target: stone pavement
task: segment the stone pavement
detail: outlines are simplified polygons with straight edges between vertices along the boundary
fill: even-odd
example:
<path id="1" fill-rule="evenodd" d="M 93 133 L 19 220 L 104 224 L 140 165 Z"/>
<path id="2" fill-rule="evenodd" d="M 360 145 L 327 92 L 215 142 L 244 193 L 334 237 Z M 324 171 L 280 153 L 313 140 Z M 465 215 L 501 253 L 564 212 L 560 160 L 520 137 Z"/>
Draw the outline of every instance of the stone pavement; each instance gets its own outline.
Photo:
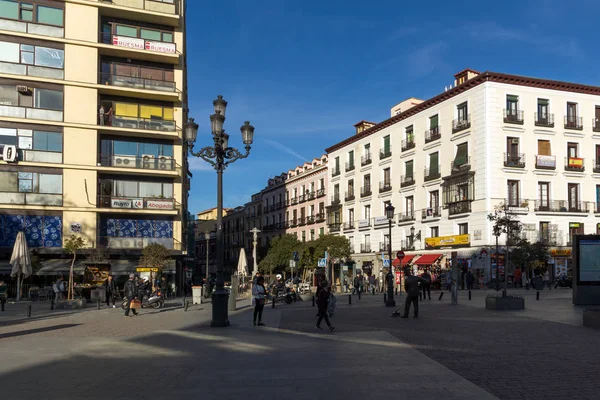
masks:
<path id="1" fill-rule="evenodd" d="M 598 399 L 598 389 L 600 336 L 598 332 L 567 323 L 559 323 L 512 313 L 494 313 L 472 305 L 450 306 L 447 293 L 443 300 L 422 303 L 421 318 L 416 319 L 390 318 L 392 310 L 384 307 L 382 295 L 366 296 L 359 302 L 354 295 L 352 306 L 347 305 L 347 296 L 340 296 L 333 320 L 337 330 L 332 334 L 315 330 L 316 310 L 307 302 L 265 308 L 264 318 L 267 328 L 252 328 L 250 307 L 231 314 L 231 328 L 209 328 L 210 304 L 192 306 L 187 313 L 177 306 L 155 311 L 144 310 L 140 317 L 124 318 L 121 310 L 103 309 L 0 327 L 0 380 L 4 397 L 19 399 L 106 399 L 139 399 L 153 396 L 168 397 L 269 399 L 280 396 L 302 399 L 408 398 L 423 399 L 533 399 L 540 398 Z"/>

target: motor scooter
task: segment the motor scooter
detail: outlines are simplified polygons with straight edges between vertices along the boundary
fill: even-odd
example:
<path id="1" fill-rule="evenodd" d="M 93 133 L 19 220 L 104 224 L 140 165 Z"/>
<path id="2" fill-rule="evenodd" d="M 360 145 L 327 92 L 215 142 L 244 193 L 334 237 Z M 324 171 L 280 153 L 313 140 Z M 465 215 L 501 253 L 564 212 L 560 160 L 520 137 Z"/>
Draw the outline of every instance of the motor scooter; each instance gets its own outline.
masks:
<path id="1" fill-rule="evenodd" d="M 164 296 L 161 290 L 156 290 L 158 291 L 153 292 L 150 296 L 146 295 L 143 296 L 141 307 L 146 308 L 161 309 L 164 305 Z M 127 298 L 123 298 L 122 309 L 126 311 L 128 302 Z"/>

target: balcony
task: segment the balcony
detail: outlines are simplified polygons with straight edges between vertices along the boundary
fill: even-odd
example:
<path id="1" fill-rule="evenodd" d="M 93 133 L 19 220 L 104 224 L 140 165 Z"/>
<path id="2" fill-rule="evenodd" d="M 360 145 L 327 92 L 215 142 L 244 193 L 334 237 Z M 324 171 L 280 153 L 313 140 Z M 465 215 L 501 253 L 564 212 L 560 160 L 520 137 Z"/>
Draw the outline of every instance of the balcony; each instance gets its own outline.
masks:
<path id="1" fill-rule="evenodd" d="M 340 175 L 341 173 L 341 169 L 338 167 L 333 167 L 332 170 L 332 177 L 335 177 Z"/>
<path id="2" fill-rule="evenodd" d="M 549 128 L 553 128 L 554 126 L 554 114 L 545 113 L 541 113 L 541 114 L 536 112 L 534 115 L 534 120 L 535 126 L 545 127 Z"/>
<path id="3" fill-rule="evenodd" d="M 291 203 L 289 204 L 294 205 L 298 204 L 298 197 L 294 197 L 291 199 Z"/>
<path id="4" fill-rule="evenodd" d="M 425 133 L 425 142 L 426 144 L 432 142 L 441 138 L 441 130 L 440 126 L 438 126 L 431 129 L 426 130 Z"/>
<path id="5" fill-rule="evenodd" d="M 519 198 L 515 196 L 511 193 L 508 194 L 512 196 L 504 200 L 504 204 L 508 207 L 511 208 L 519 208 L 528 211 L 529 207 L 529 201 L 525 199 Z"/>
<path id="6" fill-rule="evenodd" d="M 504 109 L 504 123 L 519 124 L 523 125 L 524 121 L 524 114 L 522 110 L 506 109 Z"/>
<path id="7" fill-rule="evenodd" d="M 177 51 L 175 43 L 169 42 L 155 41 L 147 40 L 140 38 L 126 36 L 116 35 L 109 32 L 99 32 L 99 43 L 101 43 L 123 48 L 137 50 L 144 50 L 152 52 L 168 54 L 173 55 L 177 53 Z"/>
<path id="8" fill-rule="evenodd" d="M 288 199 L 286 199 L 283 204 L 284 204 L 284 207 L 288 207 L 290 204 L 290 200 Z"/>
<path id="9" fill-rule="evenodd" d="M 294 218 L 290 221 L 289 222 L 289 226 L 292 227 L 296 227 L 298 224 L 298 220 Z"/>
<path id="10" fill-rule="evenodd" d="M 592 119 L 593 132 L 600 132 L 600 124 L 599 124 L 597 119 L 595 118 Z"/>
<path id="11" fill-rule="evenodd" d="M 583 130 L 583 119 L 582 117 L 570 116 L 565 116 L 564 119 L 564 127 L 565 129 L 576 130 Z"/>
<path id="12" fill-rule="evenodd" d="M 314 224 L 316 220 L 314 215 L 312 216 L 310 216 L 306 218 L 306 223 L 309 224 Z"/>
<path id="13" fill-rule="evenodd" d="M 467 158 L 462 161 L 458 161 L 458 162 L 455 160 L 451 162 L 451 173 L 457 173 L 471 170 L 470 157 L 465 157 Z"/>
<path id="14" fill-rule="evenodd" d="M 408 240 L 402 240 L 401 243 L 401 248 L 404 250 L 410 251 L 414 251 L 415 250 L 414 241 L 410 240 L 406 239 Z"/>
<path id="15" fill-rule="evenodd" d="M 454 215 L 466 213 L 470 213 L 471 211 L 471 200 L 465 200 L 453 203 L 448 203 L 449 216 L 450 215 Z"/>
<path id="16" fill-rule="evenodd" d="M 177 9 L 178 1 L 174 0 L 110 0 L 108 3 L 123 7 L 132 8 L 154 12 L 159 13 L 171 15 L 177 15 Z"/>
<path id="17" fill-rule="evenodd" d="M 401 151 L 404 152 L 409 150 L 415 148 L 416 145 L 415 144 L 414 139 L 406 139 L 402 141 L 401 147 Z"/>
<path id="18" fill-rule="evenodd" d="M 305 226 L 306 224 L 306 218 L 303 216 L 301 216 L 298 221 L 298 225 L 301 226 Z"/>
<path id="19" fill-rule="evenodd" d="M 316 215 L 316 221 L 317 223 L 324 222 L 325 220 L 325 214 L 324 212 L 320 212 L 320 213 Z"/>
<path id="20" fill-rule="evenodd" d="M 329 231 L 332 232 L 337 233 L 335 232 L 340 232 L 341 224 L 342 223 L 331 223 L 333 224 L 329 224 Z"/>
<path id="21" fill-rule="evenodd" d="M 424 210 L 422 210 L 422 220 L 425 220 L 435 218 L 440 218 L 441 216 L 441 208 L 439 207 L 431 207 Z"/>
<path id="22" fill-rule="evenodd" d="M 366 243 L 362 244 L 361 244 L 360 248 L 360 252 L 364 254 L 367 253 L 371 253 L 371 245 Z"/>
<path id="23" fill-rule="evenodd" d="M 300 195 L 299 198 L 299 203 L 303 203 L 307 201 L 307 195 Z"/>
<path id="24" fill-rule="evenodd" d="M 401 188 L 411 186 L 415 184 L 414 175 L 405 175 L 401 176 Z"/>
<path id="25" fill-rule="evenodd" d="M 401 213 L 398 214 L 398 223 L 400 223 L 414 221 L 416 220 L 414 210 L 409 210 L 411 211 L 408 211 Z"/>
<path id="26" fill-rule="evenodd" d="M 470 114 L 465 117 L 461 117 L 453 120 L 453 133 L 456 133 L 469 128 L 471 127 Z"/>
<path id="27" fill-rule="evenodd" d="M 504 166 L 506 167 L 517 168 L 525 168 L 526 164 L 525 160 L 526 160 L 525 154 L 521 153 L 504 153 Z"/>
<path id="28" fill-rule="evenodd" d="M 141 250 L 151 244 L 159 244 L 171 250 L 177 250 L 181 249 L 181 243 L 172 238 L 157 238 L 135 237 L 114 237 L 98 236 L 98 245 L 111 249 L 130 250 Z"/>
<path id="29" fill-rule="evenodd" d="M 595 173 L 600 173 L 600 160 L 596 160 L 598 159 L 594 160 L 593 171 Z"/>
<path id="30" fill-rule="evenodd" d="M 53 206 L 63 206 L 63 194 L 51 194 L 35 193 L 13 192 L 0 192 L 0 204 L 19 205 Z M 15 177 L 14 186 L 16 190 L 16 178 Z"/>
<path id="31" fill-rule="evenodd" d="M 355 200 L 355 196 L 354 191 L 350 191 L 345 193 L 345 200 L 346 202 L 350 201 Z"/>
<path id="32" fill-rule="evenodd" d="M 382 253 L 388 254 L 389 248 L 389 243 L 385 242 L 381 243 L 380 241 L 379 246 L 379 252 Z"/>
<path id="33" fill-rule="evenodd" d="M 379 193 L 383 193 L 388 192 L 392 190 L 392 187 L 391 182 L 387 181 L 382 181 L 384 182 L 380 182 L 379 189 Z"/>
<path id="34" fill-rule="evenodd" d="M 367 197 L 372 195 L 371 187 L 372 186 L 368 185 L 361 188 L 361 198 Z"/>
<path id="35" fill-rule="evenodd" d="M 582 158 L 566 157 L 565 160 L 565 167 L 564 165 L 565 171 L 585 172 L 584 159 Z"/>
<path id="36" fill-rule="evenodd" d="M 382 160 L 388 158 L 392 155 L 391 146 L 387 146 L 389 147 L 380 150 L 380 160 Z"/>
<path id="37" fill-rule="evenodd" d="M 314 200 L 316 197 L 316 193 L 314 190 L 310 192 L 305 196 L 307 196 L 307 200 Z"/>
<path id="38" fill-rule="evenodd" d="M 123 197 L 108 195 L 98 195 L 97 208 L 129 209 L 138 210 L 171 211 L 179 208 L 179 204 L 172 199 L 157 197 Z"/>
<path id="39" fill-rule="evenodd" d="M 372 163 L 372 158 L 370 153 L 367 153 L 367 154 L 361 157 L 361 166 L 365 166 L 368 165 Z"/>
<path id="40" fill-rule="evenodd" d="M 164 156 L 153 156 L 148 155 L 141 157 L 118 155 L 100 155 L 100 165 L 104 167 L 108 167 L 132 169 L 157 170 L 158 171 L 174 171 L 179 167 L 172 157 Z"/>
<path id="41" fill-rule="evenodd" d="M 98 126 L 105 126 L 129 129 L 135 129 L 155 131 L 174 132 L 178 129 L 174 121 L 166 120 L 155 118 L 145 118 L 125 116 L 111 115 L 107 113 L 108 110 L 103 113 L 98 113 Z"/>
<path id="42" fill-rule="evenodd" d="M 556 168 L 556 158 L 555 156 L 543 155 L 536 155 L 536 169 L 540 169 L 555 170 Z"/>
<path id="43" fill-rule="evenodd" d="M 324 197 L 325 195 L 325 190 L 324 188 L 317 190 L 317 198 Z"/>
<path id="44" fill-rule="evenodd" d="M 109 73 L 101 73 L 99 75 L 99 83 L 102 85 L 131 88 L 136 89 L 176 93 L 176 86 L 175 82 L 149 79 L 138 77 L 120 75 Z"/>
<path id="45" fill-rule="evenodd" d="M 354 221 L 350 221 L 352 222 L 347 222 L 343 224 L 343 229 L 346 231 L 355 229 L 355 226 Z"/>
<path id="46" fill-rule="evenodd" d="M 341 202 L 339 194 L 335 194 L 335 195 L 331 197 L 331 205 L 339 205 Z"/>
<path id="47" fill-rule="evenodd" d="M 282 202 L 278 202 L 275 207 L 276 207 L 277 211 L 278 210 L 283 208 L 283 204 Z"/>
<path id="48" fill-rule="evenodd" d="M 535 200 L 534 211 L 549 212 L 567 212 L 584 213 L 588 213 L 589 211 L 587 202 L 570 202 L 563 200 L 558 201 L 554 200 L 550 201 Z"/>
<path id="49" fill-rule="evenodd" d="M 345 171 L 348 172 L 353 171 L 355 169 L 355 165 L 354 162 L 350 162 L 345 164 Z"/>
<path id="50" fill-rule="evenodd" d="M 439 165 L 435 168 L 426 168 L 424 171 L 424 181 L 427 182 L 433 180 L 441 178 L 440 167 Z"/>

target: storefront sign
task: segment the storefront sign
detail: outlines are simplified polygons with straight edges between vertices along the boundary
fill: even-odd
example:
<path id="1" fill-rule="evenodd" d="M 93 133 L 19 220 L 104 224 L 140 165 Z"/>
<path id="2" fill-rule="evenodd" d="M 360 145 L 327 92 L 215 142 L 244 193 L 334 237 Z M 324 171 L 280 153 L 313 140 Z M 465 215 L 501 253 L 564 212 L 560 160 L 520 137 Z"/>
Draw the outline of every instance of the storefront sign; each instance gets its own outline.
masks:
<path id="1" fill-rule="evenodd" d="M 385 216 L 381 216 L 383 217 L 376 217 L 374 221 L 375 226 L 384 225 L 390 224 L 389 223 L 389 219 Z"/>
<path id="2" fill-rule="evenodd" d="M 568 158 L 568 166 L 572 168 L 576 168 L 581 169 L 583 168 L 583 161 L 585 161 L 581 158 Z"/>
<path id="3" fill-rule="evenodd" d="M 362 219 L 364 220 L 359 220 L 358 225 L 359 228 L 365 228 L 370 226 L 370 220 L 368 219 Z"/>
<path id="4" fill-rule="evenodd" d="M 142 209 L 143 207 L 143 201 L 142 199 L 130 198 L 112 198 L 111 201 L 111 207 L 114 208 L 127 208 Z"/>
<path id="5" fill-rule="evenodd" d="M 116 36 L 113 36 L 113 45 L 116 46 L 131 48 L 143 50 L 144 48 L 144 41 L 143 39 L 127 37 L 119 36 L 114 35 Z"/>
<path id="6" fill-rule="evenodd" d="M 440 237 L 426 238 L 425 241 L 425 245 L 426 249 L 431 248 L 447 247 L 466 246 L 470 245 L 470 234 L 463 234 L 465 235 L 444 236 Z"/>
<path id="7" fill-rule="evenodd" d="M 401 272 L 396 270 L 395 275 L 396 284 L 401 284 Z"/>
<path id="8" fill-rule="evenodd" d="M 571 257 L 572 251 L 571 249 L 552 249 L 551 252 L 551 256 L 554 257 Z"/>
<path id="9" fill-rule="evenodd" d="M 176 48 L 174 43 L 154 42 L 147 41 L 145 44 L 145 49 L 151 51 L 173 54 L 176 52 Z"/>
<path id="10" fill-rule="evenodd" d="M 146 209 L 163 210 L 172 210 L 173 208 L 173 201 L 171 200 L 147 200 L 146 203 Z"/>
<path id="11" fill-rule="evenodd" d="M 159 268 L 153 267 L 152 268 L 148 267 L 138 267 L 137 269 L 136 267 L 136 272 L 150 272 L 157 273 L 159 272 Z"/>
<path id="12" fill-rule="evenodd" d="M 555 168 L 556 164 L 556 160 L 555 156 L 537 155 L 537 160 L 536 164 L 538 167 L 542 167 Z"/>

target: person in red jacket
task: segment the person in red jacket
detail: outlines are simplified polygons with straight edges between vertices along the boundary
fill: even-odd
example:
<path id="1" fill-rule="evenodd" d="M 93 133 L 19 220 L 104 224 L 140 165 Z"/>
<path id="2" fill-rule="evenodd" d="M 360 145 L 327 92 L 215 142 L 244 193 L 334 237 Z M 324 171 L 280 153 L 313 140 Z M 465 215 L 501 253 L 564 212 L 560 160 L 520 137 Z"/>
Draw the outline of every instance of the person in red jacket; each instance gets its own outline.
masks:
<path id="1" fill-rule="evenodd" d="M 330 295 L 330 290 L 328 285 L 326 281 L 321 282 L 321 289 L 318 294 L 316 302 L 318 309 L 318 318 L 316 326 L 317 329 L 322 329 L 320 325 L 323 319 L 324 319 L 331 332 L 335 329 L 331 324 L 328 317 L 327 312 L 328 302 Z"/>

